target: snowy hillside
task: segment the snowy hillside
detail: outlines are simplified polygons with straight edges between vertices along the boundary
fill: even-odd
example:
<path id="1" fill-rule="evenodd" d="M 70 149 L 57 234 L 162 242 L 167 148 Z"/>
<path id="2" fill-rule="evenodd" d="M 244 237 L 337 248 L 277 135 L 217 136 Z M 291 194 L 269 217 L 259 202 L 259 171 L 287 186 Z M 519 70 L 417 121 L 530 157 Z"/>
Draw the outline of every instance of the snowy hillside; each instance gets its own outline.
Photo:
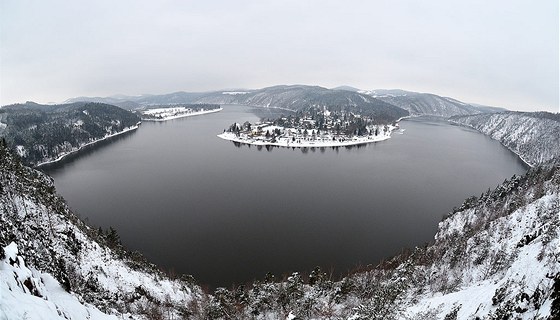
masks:
<path id="1" fill-rule="evenodd" d="M 560 230 L 560 161 L 532 168 L 524 177 L 514 177 L 493 190 L 469 199 L 440 223 L 434 242 L 428 246 L 406 251 L 376 266 L 361 270 L 339 281 L 334 281 L 323 271 L 315 269 L 307 276 L 295 273 L 278 283 L 272 275 L 260 282 L 255 282 L 248 288 L 240 287 L 235 290 L 218 289 L 206 308 L 214 318 L 303 319 L 522 319 L 557 319 L 560 314 L 560 255 L 558 234 Z"/>
<path id="2" fill-rule="evenodd" d="M 378 112 L 381 117 L 390 116 L 397 119 L 405 115 L 407 110 L 411 115 L 427 115 L 445 117 L 483 113 L 507 111 L 505 109 L 462 102 L 452 98 L 439 96 L 434 94 L 414 92 L 397 89 L 385 90 L 360 90 L 356 88 L 345 86 L 328 89 L 316 86 L 296 85 L 280 85 L 260 89 L 252 90 L 241 89 L 235 90 L 195 93 L 181 92 L 159 95 L 125 96 L 103 98 L 99 97 L 81 97 L 69 99 L 67 102 L 87 101 L 108 103 L 120 106 L 128 109 L 160 104 L 195 103 L 228 104 L 240 104 L 261 107 L 270 107 L 298 111 L 314 106 L 333 108 L 353 108 L 357 111 L 364 113 Z"/>
<path id="3" fill-rule="evenodd" d="M 105 314 L 92 305 L 80 301 L 78 297 L 69 293 L 62 288 L 57 280 L 47 273 L 40 272 L 33 268 L 26 266 L 24 259 L 18 255 L 18 249 L 16 244 L 13 242 L 4 248 L 4 256 L 0 264 L 0 319 L 26 319 L 30 320 L 39 319 L 119 319 L 115 316 Z"/>
<path id="4" fill-rule="evenodd" d="M 36 165 L 57 160 L 66 155 L 76 151 L 86 145 L 128 131 L 138 128 L 140 118 L 135 114 L 112 105 L 97 103 L 78 103 L 58 105 L 44 105 L 28 102 L 28 103 L 5 106 L 0 109 L 0 136 L 5 138 L 11 148 L 16 150 L 25 163 L 32 165 Z"/>
<path id="5" fill-rule="evenodd" d="M 495 190 L 484 193 L 478 198 L 474 197 L 467 199 L 461 207 L 440 223 L 435 242 L 415 259 L 422 263 L 415 268 L 420 271 L 419 286 L 408 292 L 408 296 L 412 303 L 405 311 L 410 314 L 423 315 L 431 313 L 448 314 L 456 312 L 458 319 L 479 318 L 503 319 L 507 318 L 546 319 L 553 310 L 558 317 L 560 310 L 560 263 L 560 243 L 558 236 L 560 229 L 560 161 L 556 161 L 531 170 L 524 177 L 515 177 L 501 185 Z M 422 265 L 425 260 L 433 262 Z"/>
<path id="6" fill-rule="evenodd" d="M 448 117 L 459 115 L 478 114 L 487 110 L 450 98 L 427 93 L 412 92 L 394 89 L 396 90 L 374 90 L 364 92 L 378 99 L 407 110 L 413 115 L 426 115 Z"/>
<path id="7" fill-rule="evenodd" d="M 145 261 L 141 255 L 129 253 L 122 248 L 114 230 L 105 231 L 93 229 L 87 226 L 70 211 L 62 198 L 56 194 L 50 177 L 24 166 L 10 155 L 3 141 L 0 145 L 0 249 L 0 319 L 53 319 L 47 314 L 74 319 L 86 319 L 82 315 L 99 313 L 97 309 L 108 314 L 146 315 L 167 310 L 171 315 L 183 312 L 191 301 L 202 293 L 189 278 L 173 280 Z"/>
<path id="8" fill-rule="evenodd" d="M 532 113 L 520 112 L 506 112 L 504 113 L 482 114 L 458 117 L 451 117 L 451 122 L 467 126 L 475 129 L 483 133 L 500 142 L 509 149 L 520 156 L 524 161 L 531 165 L 535 165 L 546 161 L 556 156 L 560 155 L 560 114 L 555 114 L 544 112 L 536 112 Z"/>
<path id="9" fill-rule="evenodd" d="M 407 111 L 393 105 L 377 99 L 371 96 L 355 92 L 343 90 L 331 90 L 316 86 L 294 85 L 281 85 L 254 90 L 216 91 L 218 92 L 195 93 L 180 92 L 162 95 L 149 95 L 134 97 L 123 97 L 120 102 L 131 101 L 144 105 L 187 103 L 228 104 L 239 104 L 260 107 L 279 108 L 293 111 L 304 110 L 313 107 L 324 107 L 330 110 L 339 110 L 343 109 L 362 114 L 374 114 L 382 123 L 389 123 L 408 115 Z M 115 98 L 90 98 L 82 97 L 69 100 L 74 101 L 84 100 L 89 101 L 104 101 L 116 103 Z"/>
<path id="10" fill-rule="evenodd" d="M 342 90 L 331 90 L 316 86 L 307 86 L 299 85 L 287 86 L 283 85 L 281 86 L 275 86 L 233 95 L 222 92 L 221 96 L 216 95 L 203 97 L 199 102 L 214 103 L 222 102 L 220 103 L 234 103 L 254 106 L 278 108 L 296 111 L 301 110 L 307 110 L 312 107 L 323 107 L 328 110 L 335 111 L 346 110 L 362 114 L 375 114 L 379 119 L 383 119 L 385 123 L 394 121 L 399 118 L 408 115 L 407 111 L 369 96 L 355 92 Z"/>

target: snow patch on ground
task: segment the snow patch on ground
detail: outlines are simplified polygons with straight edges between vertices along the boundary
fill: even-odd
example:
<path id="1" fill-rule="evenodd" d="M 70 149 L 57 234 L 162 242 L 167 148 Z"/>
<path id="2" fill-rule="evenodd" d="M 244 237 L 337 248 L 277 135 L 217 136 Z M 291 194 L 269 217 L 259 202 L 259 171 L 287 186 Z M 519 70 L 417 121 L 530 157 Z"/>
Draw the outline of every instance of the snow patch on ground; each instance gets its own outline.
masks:
<path id="1" fill-rule="evenodd" d="M 291 138 L 280 138 L 275 142 L 267 141 L 259 139 L 254 139 L 250 137 L 238 137 L 235 133 L 229 132 L 225 132 L 216 136 L 222 139 L 240 143 L 261 146 L 295 147 L 299 148 L 322 147 L 341 147 L 365 144 L 383 141 L 390 138 L 390 134 L 380 134 L 377 136 L 371 135 L 371 136 L 344 138 L 344 140 L 333 140 L 333 138 L 329 136 L 321 137 L 313 139 L 308 137 L 308 140 L 301 139 L 293 141 Z"/>
<path id="2" fill-rule="evenodd" d="M 18 155 L 19 156 L 23 158 L 26 154 L 26 150 L 24 146 L 22 145 L 17 145 L 16 148 L 16 152 Z"/>
<path id="3" fill-rule="evenodd" d="M 495 311 L 497 307 L 493 302 L 493 298 L 499 288 L 515 288 L 514 293 L 526 292 L 530 297 L 537 288 L 552 288 L 553 280 L 546 276 L 560 271 L 560 265 L 550 265 L 550 261 L 540 256 L 543 249 L 542 237 L 538 236 L 530 242 L 519 247 L 520 240 L 547 228 L 559 228 L 548 223 L 542 224 L 542 215 L 546 212 L 556 212 L 556 218 L 560 217 L 560 201 L 558 192 L 546 195 L 508 215 L 492 221 L 488 230 L 484 234 L 489 253 L 506 252 L 506 256 L 515 257 L 510 266 L 505 270 L 487 279 L 487 271 L 489 266 L 484 264 L 472 267 L 464 266 L 462 277 L 463 286 L 456 291 L 447 294 L 435 293 L 430 293 L 417 297 L 418 302 L 408 307 L 405 313 L 409 316 L 417 315 L 432 309 L 441 316 L 436 318 L 441 319 L 455 308 L 460 306 L 457 315 L 457 319 L 474 319 L 478 317 L 482 318 Z M 463 226 L 470 224 L 476 224 L 477 215 L 472 208 L 459 212 L 440 223 L 436 239 L 455 234 L 464 234 Z M 550 314 L 550 299 L 540 306 L 537 310 L 531 309 L 523 313 L 521 319 L 533 319 L 543 315 Z M 481 251 L 480 244 L 476 244 L 470 239 L 465 254 L 478 255 Z M 560 248 L 560 242 L 557 236 L 547 246 L 554 248 Z M 513 296 L 506 296 L 505 300 L 512 300 Z M 442 272 L 438 268 L 433 272 Z"/>
<path id="4" fill-rule="evenodd" d="M 330 134 L 319 134 L 318 136 L 312 135 L 316 130 L 309 130 L 310 134 L 306 136 L 297 133 L 297 130 L 292 128 L 286 128 L 273 125 L 270 125 L 262 128 L 262 132 L 272 132 L 276 129 L 286 132 L 281 136 L 277 137 L 273 140 L 261 135 L 238 134 L 226 131 L 216 136 L 222 139 L 245 144 L 261 146 L 296 147 L 296 148 L 329 147 L 341 147 L 365 144 L 384 141 L 391 137 L 391 132 L 398 129 L 398 125 L 388 125 L 386 131 L 380 129 L 378 135 L 356 136 L 334 136 Z"/>
<path id="5" fill-rule="evenodd" d="M 95 307 L 86 303 L 82 304 L 77 297 L 63 289 L 58 282 L 50 275 L 28 267 L 18 253 L 17 245 L 13 242 L 4 248 L 6 256 L 0 263 L 0 319 L 21 319 L 36 320 L 59 319 L 84 319 L 101 320 L 108 319 L 117 320 L 117 316 L 105 314 Z"/>
<path id="6" fill-rule="evenodd" d="M 227 92 L 222 92 L 222 94 L 227 95 L 241 95 L 249 93 L 250 92 L 236 91 L 231 91 Z"/>
<path id="7" fill-rule="evenodd" d="M 141 112 L 142 114 L 156 117 L 158 118 L 143 118 L 142 121 L 164 121 L 186 117 L 195 116 L 212 113 L 218 112 L 223 110 L 223 108 L 218 108 L 216 109 L 195 111 L 189 108 L 181 107 L 174 107 L 172 108 L 163 108 L 149 109 Z"/>

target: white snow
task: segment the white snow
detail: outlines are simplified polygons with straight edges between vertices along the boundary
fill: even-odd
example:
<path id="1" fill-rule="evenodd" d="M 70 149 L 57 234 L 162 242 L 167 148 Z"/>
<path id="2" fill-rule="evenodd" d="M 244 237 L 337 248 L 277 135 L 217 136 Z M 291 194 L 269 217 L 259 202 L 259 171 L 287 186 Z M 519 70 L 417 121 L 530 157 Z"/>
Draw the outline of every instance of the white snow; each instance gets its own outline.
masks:
<path id="1" fill-rule="evenodd" d="M 546 260 L 539 256 L 543 246 L 542 237 L 538 237 L 534 240 L 518 249 L 517 243 L 526 235 L 533 233 L 540 228 L 559 228 L 548 224 L 540 225 L 540 217 L 546 212 L 555 212 L 560 217 L 560 199 L 557 192 L 546 195 L 509 215 L 500 218 L 491 222 L 488 230 L 483 234 L 490 253 L 501 251 L 514 255 L 515 259 L 507 269 L 487 279 L 486 272 L 488 265 L 484 264 L 477 266 L 462 266 L 462 281 L 464 285 L 457 291 L 446 294 L 436 293 L 428 293 L 416 298 L 419 302 L 407 308 L 406 312 L 409 316 L 416 315 L 427 310 L 436 310 L 441 317 L 449 313 L 456 306 L 461 305 L 457 315 L 457 319 L 473 319 L 477 317 L 483 318 L 497 308 L 491 304 L 497 288 L 519 286 L 518 292 L 524 292 L 531 294 L 537 287 L 548 288 L 552 286 L 553 280 L 547 277 L 547 274 L 554 274 L 560 271 L 560 265 L 548 265 Z M 465 210 L 456 214 L 440 223 L 439 230 L 436 239 L 447 235 L 462 234 L 464 225 L 476 223 L 477 216 L 473 210 Z M 537 310 L 530 310 L 522 314 L 522 319 L 533 319 L 539 315 L 549 314 L 550 303 L 545 303 Z M 470 239 L 465 254 L 476 255 L 480 249 L 480 244 L 476 244 Z M 560 248 L 560 241 L 556 236 L 548 245 L 554 248 Z"/>
<path id="2" fill-rule="evenodd" d="M 36 226 L 50 228 L 54 240 L 52 249 L 58 257 L 65 257 L 66 266 L 72 265 L 74 271 L 70 274 L 79 275 L 84 279 L 95 279 L 101 294 L 113 297 L 121 297 L 132 294 L 141 286 L 149 295 L 161 303 L 169 302 L 177 306 L 186 306 L 197 293 L 183 282 L 172 280 L 157 272 L 148 272 L 133 268 L 110 249 L 104 248 L 83 233 L 81 229 L 71 223 L 61 214 L 53 214 L 53 210 L 15 193 L 8 206 L 4 206 L 0 200 L 0 218 L 9 213 L 19 221 L 35 221 Z M 82 298 L 75 294 L 66 292 L 51 275 L 26 266 L 15 243 L 11 243 L 4 248 L 5 258 L 0 261 L 0 320 L 9 319 L 55 319 L 63 318 L 70 319 L 118 319 L 113 316 L 109 316 L 84 302 Z M 73 234 L 75 243 L 80 247 L 77 256 L 64 245 L 68 234 Z M 37 290 L 29 290 L 29 283 Z"/>
<path id="3" fill-rule="evenodd" d="M 332 137 L 328 136 L 316 139 L 308 138 L 308 140 L 301 139 L 294 141 L 290 138 L 278 138 L 277 142 L 272 142 L 259 139 L 255 139 L 248 137 L 238 137 L 233 133 L 229 132 L 225 132 L 216 136 L 223 139 L 246 144 L 266 146 L 266 145 L 284 147 L 295 147 L 299 148 L 316 147 L 339 147 L 357 145 L 383 141 L 390 138 L 390 134 L 380 134 L 377 136 L 370 136 L 346 138 L 343 140 L 333 140 Z"/>
<path id="4" fill-rule="evenodd" d="M 24 146 L 22 145 L 17 145 L 16 148 L 16 153 L 21 157 L 25 157 L 26 154 L 26 150 Z"/>
<path id="5" fill-rule="evenodd" d="M 16 259 L 18 252 L 17 245 L 13 242 L 12 241 L 9 245 L 4 248 L 5 254 L 7 259 L 16 260 Z"/>
<path id="6" fill-rule="evenodd" d="M 109 319 L 119 319 L 115 316 L 105 314 L 95 307 L 86 303 L 82 304 L 77 297 L 70 293 L 66 292 L 52 276 L 46 273 L 42 273 L 32 268 L 28 268 L 21 257 L 17 256 L 18 252 L 17 245 L 13 242 L 4 248 L 6 256 L 0 263 L 0 319 L 6 320 L 17 319 L 39 320 L 58 319 L 90 319 L 94 320 Z M 33 292 L 27 287 L 32 285 Z"/>
<path id="7" fill-rule="evenodd" d="M 223 110 L 223 108 L 219 108 L 215 109 L 195 111 L 189 108 L 183 107 L 174 107 L 170 108 L 160 108 L 150 109 L 140 112 L 143 114 L 150 115 L 158 118 L 143 118 L 142 121 L 164 121 L 186 117 L 206 114 L 218 112 Z"/>
<path id="8" fill-rule="evenodd" d="M 250 92 L 236 91 L 229 91 L 225 92 L 222 92 L 222 94 L 227 95 L 241 95 L 249 93 Z"/>
<path id="9" fill-rule="evenodd" d="M 391 136 L 391 132 L 399 127 L 389 125 L 387 132 L 380 130 L 378 135 L 343 137 L 334 137 L 329 134 L 321 135 L 314 138 L 312 137 L 311 133 L 306 137 L 300 136 L 296 137 L 294 141 L 291 136 L 279 137 L 276 142 L 272 142 L 263 138 L 262 136 L 251 136 L 244 134 L 238 136 L 234 133 L 230 132 L 225 132 L 216 136 L 222 139 L 245 144 L 265 146 L 294 147 L 300 148 L 319 147 L 340 147 L 364 144 L 383 141 L 389 139 Z M 294 131 L 292 130 L 274 126 L 270 126 L 266 128 L 280 128 L 283 130 L 288 130 L 294 133 Z M 265 127 L 262 132 L 266 132 Z"/>
<path id="10" fill-rule="evenodd" d="M 507 113 L 484 114 L 473 115 L 456 118 L 449 120 L 450 122 L 466 126 L 479 131 L 500 142 L 510 150 L 518 155 L 527 165 L 532 166 L 536 164 L 545 162 L 558 154 L 560 143 L 560 122 L 551 119 L 532 117 L 523 113 L 513 112 L 505 112 Z"/>
<path id="11" fill-rule="evenodd" d="M 69 155 L 74 153 L 78 151 L 87 146 L 94 144 L 98 142 L 130 131 L 138 129 L 141 123 L 142 122 L 139 122 L 135 125 L 124 129 L 124 130 L 114 133 L 110 134 L 106 134 L 103 138 L 97 139 L 81 145 L 77 148 L 74 148 L 72 151 L 66 152 L 62 154 L 58 157 L 56 159 L 43 162 L 37 164 L 37 167 L 47 164 L 57 162 L 61 160 Z"/>

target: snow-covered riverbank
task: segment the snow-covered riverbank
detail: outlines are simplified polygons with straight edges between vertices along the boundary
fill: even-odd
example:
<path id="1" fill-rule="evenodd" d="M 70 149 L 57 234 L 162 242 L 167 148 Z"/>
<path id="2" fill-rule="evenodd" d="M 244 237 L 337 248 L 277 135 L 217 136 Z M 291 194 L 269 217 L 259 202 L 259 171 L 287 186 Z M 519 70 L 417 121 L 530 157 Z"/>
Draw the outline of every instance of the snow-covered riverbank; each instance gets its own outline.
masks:
<path id="1" fill-rule="evenodd" d="M 142 122 L 138 122 L 136 125 L 129 127 L 126 128 L 121 131 L 114 133 L 105 135 L 103 138 L 97 139 L 83 144 L 78 147 L 72 149 L 71 151 L 65 152 L 59 155 L 56 159 L 43 162 L 40 163 L 35 166 L 38 167 L 45 165 L 54 163 L 59 161 L 63 159 L 69 155 L 77 152 L 86 147 L 115 136 L 119 135 L 138 129 L 141 123 Z"/>
<path id="2" fill-rule="evenodd" d="M 223 110 L 223 108 L 212 109 L 208 110 L 192 111 L 192 109 L 183 107 L 175 107 L 173 108 L 165 108 L 149 109 L 141 112 L 143 121 L 154 121 L 158 122 L 181 118 L 206 114 L 218 112 Z M 146 115 L 151 117 L 143 117 Z"/>
<path id="3" fill-rule="evenodd" d="M 398 125 L 395 126 L 389 125 L 386 132 L 382 131 L 377 135 L 359 136 L 347 137 L 343 136 L 337 137 L 328 134 L 313 138 L 314 137 L 298 137 L 294 136 L 288 137 L 279 137 L 274 142 L 261 136 L 253 136 L 245 134 L 238 135 L 232 132 L 224 132 L 216 136 L 222 139 L 245 144 L 265 146 L 294 147 L 300 148 L 321 147 L 341 147 L 365 144 L 387 140 L 391 137 L 391 132 L 398 129 Z"/>
<path id="4" fill-rule="evenodd" d="M 525 163 L 529 167 L 534 167 L 534 163 L 533 163 L 527 159 L 530 154 L 524 153 L 512 146 L 513 143 L 506 141 L 502 141 L 500 134 L 504 134 L 498 130 L 495 130 L 496 125 L 490 126 L 490 130 L 486 128 L 476 126 L 465 121 L 465 122 L 458 121 L 454 119 L 447 119 L 448 122 L 454 125 L 466 127 L 472 129 L 490 137 L 491 138 L 498 141 L 506 148 L 518 156 L 521 161 Z M 525 134 L 528 130 L 522 132 Z M 481 116 L 487 116 L 485 115 L 478 115 Z M 465 116 L 466 119 L 469 116 Z M 528 138 L 525 138 L 526 141 Z"/>

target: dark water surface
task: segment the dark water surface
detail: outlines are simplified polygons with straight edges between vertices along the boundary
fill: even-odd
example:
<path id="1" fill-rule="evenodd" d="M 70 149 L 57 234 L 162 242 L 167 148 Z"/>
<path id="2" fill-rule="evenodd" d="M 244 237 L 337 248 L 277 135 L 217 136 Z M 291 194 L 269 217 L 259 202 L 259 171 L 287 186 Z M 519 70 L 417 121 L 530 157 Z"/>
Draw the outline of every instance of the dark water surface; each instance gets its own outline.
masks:
<path id="1" fill-rule="evenodd" d="M 159 123 L 144 122 L 136 132 L 118 138 L 100 147 L 94 147 L 47 169 L 55 179 L 56 187 L 76 212 L 95 226 L 116 228 L 127 248 L 141 251 L 152 262 L 177 272 L 193 274 L 201 283 L 213 286 L 228 286 L 262 278 L 268 271 L 278 275 L 294 271 L 308 272 L 317 265 L 343 273 L 359 265 L 372 264 L 405 248 L 431 241 L 441 217 L 469 196 L 478 194 L 527 169 L 521 161 L 497 142 L 470 130 L 431 120 L 407 120 L 400 123 L 405 134 L 396 133 L 387 141 L 352 149 L 300 150 L 281 148 L 236 147 L 233 143 L 217 138 L 217 134 L 234 122 L 257 121 L 254 109 L 240 106 L 225 106 L 222 112 Z"/>

